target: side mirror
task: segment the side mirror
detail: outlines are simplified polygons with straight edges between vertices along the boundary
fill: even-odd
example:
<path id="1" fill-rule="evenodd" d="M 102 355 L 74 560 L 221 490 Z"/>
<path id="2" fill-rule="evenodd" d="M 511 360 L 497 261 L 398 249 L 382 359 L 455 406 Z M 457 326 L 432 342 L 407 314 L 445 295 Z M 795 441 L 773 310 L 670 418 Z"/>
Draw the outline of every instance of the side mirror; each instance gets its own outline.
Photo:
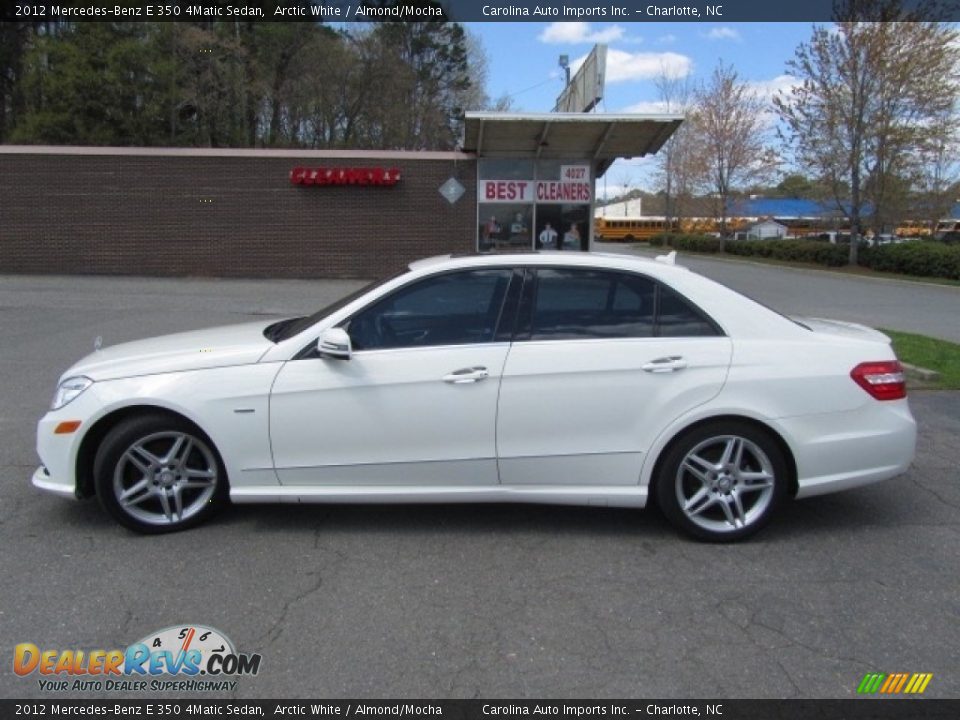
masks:
<path id="1" fill-rule="evenodd" d="M 351 340 L 347 332 L 343 328 L 337 327 L 332 327 L 324 331 L 318 340 L 318 344 L 317 348 L 320 356 L 345 360 L 349 360 L 352 353 L 352 345 Z"/>

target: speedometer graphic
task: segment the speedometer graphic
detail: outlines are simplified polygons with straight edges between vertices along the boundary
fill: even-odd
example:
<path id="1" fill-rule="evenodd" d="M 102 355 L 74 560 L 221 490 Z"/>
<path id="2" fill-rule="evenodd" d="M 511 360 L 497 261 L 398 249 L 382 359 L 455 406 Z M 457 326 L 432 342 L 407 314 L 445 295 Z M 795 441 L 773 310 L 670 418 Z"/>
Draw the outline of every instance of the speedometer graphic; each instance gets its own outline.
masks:
<path id="1" fill-rule="evenodd" d="M 233 642 L 217 629 L 205 625 L 194 624 L 171 626 L 151 634 L 141 639 L 138 644 L 145 646 L 151 654 L 169 652 L 171 658 L 190 658 L 192 666 L 203 668 L 207 667 L 210 659 L 214 655 L 227 656 L 236 654 Z"/>

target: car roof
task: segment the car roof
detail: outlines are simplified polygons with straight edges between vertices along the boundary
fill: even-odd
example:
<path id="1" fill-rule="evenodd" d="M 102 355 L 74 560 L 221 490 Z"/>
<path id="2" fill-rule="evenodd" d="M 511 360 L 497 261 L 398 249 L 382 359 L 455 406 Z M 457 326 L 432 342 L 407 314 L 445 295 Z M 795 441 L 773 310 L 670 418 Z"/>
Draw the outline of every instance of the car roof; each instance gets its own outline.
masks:
<path id="1" fill-rule="evenodd" d="M 415 261 L 409 264 L 410 271 L 439 270 L 481 266 L 521 266 L 564 265 L 580 267 L 617 268 L 623 269 L 648 270 L 672 267 L 687 272 L 686 268 L 673 265 L 673 258 L 665 255 L 655 259 L 615 253 L 559 251 L 555 250 L 519 253 L 481 253 L 433 256 Z"/>

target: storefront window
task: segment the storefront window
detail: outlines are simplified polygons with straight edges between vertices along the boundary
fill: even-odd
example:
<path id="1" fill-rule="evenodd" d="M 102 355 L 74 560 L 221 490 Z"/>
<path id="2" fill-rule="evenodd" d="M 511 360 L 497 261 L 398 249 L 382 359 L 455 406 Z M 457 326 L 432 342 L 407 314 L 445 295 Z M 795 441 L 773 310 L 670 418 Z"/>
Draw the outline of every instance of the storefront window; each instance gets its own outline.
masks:
<path id="1" fill-rule="evenodd" d="M 549 160 L 481 159 L 478 165 L 478 250 L 483 251 L 506 249 L 552 249 L 574 251 L 587 250 L 589 246 L 590 216 L 593 192 L 591 167 L 587 162 Z"/>
<path id="2" fill-rule="evenodd" d="M 510 248 L 515 249 L 530 249 L 532 240 L 532 204 L 510 203 L 481 203 L 478 205 L 480 222 L 478 238 L 480 251 L 485 251 Z"/>

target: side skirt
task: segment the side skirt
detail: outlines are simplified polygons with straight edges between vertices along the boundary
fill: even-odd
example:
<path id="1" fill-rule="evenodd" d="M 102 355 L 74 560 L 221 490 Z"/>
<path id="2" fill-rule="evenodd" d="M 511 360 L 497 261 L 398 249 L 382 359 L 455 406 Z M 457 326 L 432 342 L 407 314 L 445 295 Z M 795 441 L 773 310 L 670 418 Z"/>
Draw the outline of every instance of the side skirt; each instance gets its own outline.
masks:
<path id="1" fill-rule="evenodd" d="M 229 494 L 234 503 L 320 503 L 343 504 L 365 503 L 369 504 L 416 503 L 524 503 L 641 508 L 647 503 L 647 488 L 638 486 L 602 486 L 583 488 L 567 486 L 502 486 L 481 488 L 452 486 L 442 487 L 355 486 L 351 487 L 335 486 L 315 487 L 292 486 L 234 487 Z"/>

